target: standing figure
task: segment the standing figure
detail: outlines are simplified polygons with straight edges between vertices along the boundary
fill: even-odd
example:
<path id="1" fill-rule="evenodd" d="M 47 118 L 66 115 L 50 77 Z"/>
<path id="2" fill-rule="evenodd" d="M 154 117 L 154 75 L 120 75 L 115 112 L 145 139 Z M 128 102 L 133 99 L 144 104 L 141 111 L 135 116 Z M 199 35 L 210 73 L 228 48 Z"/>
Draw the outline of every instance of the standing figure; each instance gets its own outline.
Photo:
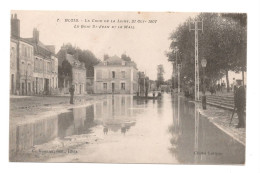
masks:
<path id="1" fill-rule="evenodd" d="M 75 88 L 74 89 L 74 85 L 73 85 L 69 88 L 70 96 L 70 104 L 74 104 L 73 100 Z"/>
<path id="2" fill-rule="evenodd" d="M 121 128 L 121 133 L 125 135 L 126 131 L 126 127 L 124 126 L 122 127 Z"/>
<path id="3" fill-rule="evenodd" d="M 145 92 L 145 96 L 147 99 L 148 95 L 148 88 L 146 88 Z"/>
<path id="4" fill-rule="evenodd" d="M 217 87 L 217 91 L 220 91 L 220 84 L 218 82 Z"/>
<path id="5" fill-rule="evenodd" d="M 234 91 L 234 96 L 235 106 L 237 110 L 237 113 L 239 121 L 238 126 L 237 124 L 236 128 L 244 128 L 245 126 L 244 115 L 246 103 L 245 92 L 244 86 L 243 88 L 242 84 L 242 80 L 237 80 L 237 87 Z"/>
<path id="6" fill-rule="evenodd" d="M 222 93 L 225 87 L 225 85 L 224 81 L 222 81 L 221 86 L 221 91 Z"/>
<path id="7" fill-rule="evenodd" d="M 153 89 L 153 98 L 155 98 L 155 91 Z"/>
<path id="8" fill-rule="evenodd" d="M 105 126 L 104 125 L 103 132 L 106 136 L 108 132 L 108 128 Z"/>

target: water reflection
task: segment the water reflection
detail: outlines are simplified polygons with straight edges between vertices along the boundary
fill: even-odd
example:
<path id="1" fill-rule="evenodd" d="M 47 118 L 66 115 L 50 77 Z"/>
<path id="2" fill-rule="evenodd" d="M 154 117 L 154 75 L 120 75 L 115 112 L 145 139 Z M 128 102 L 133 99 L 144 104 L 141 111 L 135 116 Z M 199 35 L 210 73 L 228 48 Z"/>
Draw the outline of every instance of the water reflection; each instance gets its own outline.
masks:
<path id="1" fill-rule="evenodd" d="M 38 145 L 44 143 L 53 139 L 57 137 L 58 135 L 58 117 L 50 117 L 52 118 L 42 120 L 38 120 L 38 121 L 34 123 L 30 123 L 16 126 L 17 127 L 12 127 L 10 128 L 9 147 L 10 153 L 10 157 L 14 156 L 17 152 L 26 150 L 27 149 L 35 145 Z"/>
<path id="2" fill-rule="evenodd" d="M 245 159 L 245 150 L 244 146 L 234 140 L 227 135 L 209 122 L 206 118 L 201 116 L 198 111 L 198 103 L 194 103 L 180 97 L 173 97 L 171 101 L 175 104 L 172 104 L 174 112 L 173 113 L 173 120 L 172 124 L 168 129 L 171 135 L 171 139 L 170 140 L 171 146 L 169 149 L 173 156 L 177 158 L 180 163 L 193 164 L 223 164 L 244 163 Z"/>
<path id="3" fill-rule="evenodd" d="M 245 148 L 213 125 L 204 117 L 199 114 L 196 103 L 190 102 L 184 98 L 167 94 L 163 94 L 162 100 L 133 100 L 133 97 L 129 95 L 121 95 L 107 96 L 107 98 L 90 106 L 72 109 L 65 113 L 52 117 L 38 120 L 32 123 L 22 124 L 10 128 L 10 158 L 14 157 L 19 152 L 29 149 L 35 145 L 39 145 L 51 141 L 56 138 L 60 138 L 62 140 L 66 140 L 68 136 L 74 135 L 87 134 L 91 131 L 92 127 L 98 125 L 103 126 L 103 133 L 115 142 L 109 144 L 105 143 L 102 145 L 108 145 L 113 149 L 117 149 L 132 161 L 131 156 L 136 162 L 133 152 L 140 156 L 140 151 L 144 151 L 143 156 L 146 160 L 140 160 L 143 162 L 154 162 L 158 158 L 160 163 L 176 163 L 177 159 L 179 163 L 190 164 L 221 164 L 244 163 L 245 157 Z M 108 147 L 99 147 L 97 154 L 101 154 L 101 158 L 104 154 L 115 157 Z M 122 157 L 118 156 L 115 160 L 121 161 Z M 107 149 L 103 154 L 102 149 Z M 93 153 L 93 157 L 97 158 Z"/>
<path id="4" fill-rule="evenodd" d="M 82 108 L 77 108 L 73 109 L 68 112 L 60 114 L 60 115 L 38 120 L 32 123 L 21 124 L 10 128 L 10 136 L 9 140 L 10 152 L 10 159 L 18 153 L 27 150 L 35 145 L 39 145 L 45 143 L 54 139 L 58 137 L 62 139 L 67 136 L 76 135 L 89 132 L 89 128 L 95 125 L 94 120 L 94 105 Z"/>
<path id="5" fill-rule="evenodd" d="M 104 133 L 106 130 L 106 134 L 110 131 L 117 132 L 121 129 L 121 133 L 125 134 L 130 128 L 131 126 L 135 125 L 135 120 L 136 122 L 135 116 L 132 116 L 137 113 L 133 106 L 133 98 L 132 96 L 116 95 L 117 96 L 111 95 L 113 96 L 108 96 L 107 99 L 102 102 L 95 104 L 94 107 L 95 117 L 95 121 L 104 126 Z M 137 102 L 136 102 L 137 105 L 141 103 Z"/>
<path id="6" fill-rule="evenodd" d="M 133 100 L 132 96 L 119 96 L 109 96 L 104 100 L 95 104 L 85 107 L 71 109 L 67 112 L 51 117 L 43 119 L 40 119 L 32 123 L 27 123 L 18 125 L 14 127 L 10 127 L 10 136 L 9 140 L 10 150 L 10 158 L 14 157 L 17 153 L 22 152 L 34 146 L 35 145 L 39 145 L 47 142 L 59 137 L 60 139 L 64 139 L 68 136 L 75 135 L 86 134 L 90 132 L 90 128 L 98 124 L 104 125 L 104 133 L 106 134 L 110 131 L 116 132 L 121 130 L 121 133 L 124 134 L 129 130 L 131 126 L 135 125 L 135 119 L 133 114 L 138 114 L 140 111 L 140 109 L 133 109 Z M 135 105 L 139 105 L 136 102 Z"/>
<path id="7" fill-rule="evenodd" d="M 72 112 L 69 112 L 58 115 L 58 137 L 63 138 L 67 136 L 76 135 L 87 133 L 89 132 L 89 129 L 95 125 L 94 120 L 94 106 L 92 105 L 87 107 L 81 108 L 75 108 L 70 111 Z"/>

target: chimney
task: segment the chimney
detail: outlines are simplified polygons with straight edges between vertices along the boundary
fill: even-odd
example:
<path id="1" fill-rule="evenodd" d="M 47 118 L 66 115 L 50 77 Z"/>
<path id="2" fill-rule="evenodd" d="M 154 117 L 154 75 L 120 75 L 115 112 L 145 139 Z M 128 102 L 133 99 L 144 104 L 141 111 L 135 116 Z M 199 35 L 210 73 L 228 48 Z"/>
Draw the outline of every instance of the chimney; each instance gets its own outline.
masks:
<path id="1" fill-rule="evenodd" d="M 33 38 L 36 44 L 38 44 L 39 40 L 39 32 L 36 27 L 35 29 L 34 27 L 33 32 Z"/>
<path id="2" fill-rule="evenodd" d="M 17 14 L 15 14 L 13 15 L 12 13 L 11 18 L 11 36 L 18 37 L 19 39 L 20 35 L 20 21 L 17 17 Z"/>

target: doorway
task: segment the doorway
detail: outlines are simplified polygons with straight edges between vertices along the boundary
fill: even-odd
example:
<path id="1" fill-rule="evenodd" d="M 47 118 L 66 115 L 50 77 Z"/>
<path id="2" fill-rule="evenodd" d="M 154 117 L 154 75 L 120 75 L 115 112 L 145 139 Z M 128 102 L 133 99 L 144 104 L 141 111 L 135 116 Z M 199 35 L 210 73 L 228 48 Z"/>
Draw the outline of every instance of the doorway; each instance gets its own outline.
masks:
<path id="1" fill-rule="evenodd" d="M 28 93 L 30 96 L 31 92 L 31 83 L 28 83 Z"/>
<path id="2" fill-rule="evenodd" d="M 11 77 L 11 94 L 14 94 L 14 74 L 12 74 Z"/>
<path id="3" fill-rule="evenodd" d="M 33 94 L 35 94 L 35 82 L 33 80 L 32 87 Z"/>
<path id="4" fill-rule="evenodd" d="M 80 85 L 80 89 L 79 94 L 83 93 L 82 92 L 82 85 Z"/>
<path id="5" fill-rule="evenodd" d="M 44 80 L 45 80 L 44 84 L 44 88 L 45 94 L 48 94 L 49 90 L 49 79 L 45 78 Z"/>
<path id="6" fill-rule="evenodd" d="M 36 94 L 38 94 L 38 78 L 36 76 Z"/>
<path id="7" fill-rule="evenodd" d="M 22 95 L 24 95 L 24 83 L 22 83 Z"/>

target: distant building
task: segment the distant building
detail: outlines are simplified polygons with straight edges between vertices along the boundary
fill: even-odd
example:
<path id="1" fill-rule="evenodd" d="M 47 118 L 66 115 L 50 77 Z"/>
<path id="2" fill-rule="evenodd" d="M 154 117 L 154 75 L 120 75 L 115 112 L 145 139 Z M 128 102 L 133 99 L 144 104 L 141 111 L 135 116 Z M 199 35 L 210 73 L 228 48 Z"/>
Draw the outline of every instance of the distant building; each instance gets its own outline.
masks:
<path id="1" fill-rule="evenodd" d="M 102 62 L 101 62 L 95 66 L 94 67 L 94 93 L 113 93 L 128 94 L 132 94 L 137 92 L 138 88 L 138 82 L 137 84 L 138 78 L 136 64 L 132 61 L 125 61 L 120 58 L 117 56 L 113 56 Z"/>
<path id="2" fill-rule="evenodd" d="M 238 80 L 242 80 L 242 72 L 237 73 L 233 71 L 229 71 L 229 79 L 230 87 L 232 84 L 232 86 L 236 84 L 236 82 L 234 81 Z M 221 84 L 222 82 L 226 84 L 225 85 L 227 84 L 226 77 L 226 76 L 225 74 L 222 78 L 217 81 L 217 83 Z M 246 86 L 247 83 L 247 72 L 244 72 L 244 80 Z"/>
<path id="3" fill-rule="evenodd" d="M 85 64 L 80 62 L 75 56 L 71 55 L 66 53 L 64 56 L 59 56 L 58 61 L 60 71 L 59 74 L 60 74 L 59 79 L 60 84 L 59 87 L 62 91 L 64 93 L 69 93 L 69 89 L 73 84 L 75 88 L 75 94 L 82 94 L 86 93 L 86 71 Z"/>
<path id="4" fill-rule="evenodd" d="M 58 86 L 58 62 L 55 56 L 55 46 L 47 46 L 40 42 L 39 37 L 39 31 L 36 29 L 33 30 L 33 38 L 20 38 L 20 21 L 15 13 L 11 18 L 11 38 L 10 53 L 11 65 L 10 69 L 11 74 L 10 85 L 10 93 L 13 94 L 23 95 L 42 94 L 51 94 Z"/>

